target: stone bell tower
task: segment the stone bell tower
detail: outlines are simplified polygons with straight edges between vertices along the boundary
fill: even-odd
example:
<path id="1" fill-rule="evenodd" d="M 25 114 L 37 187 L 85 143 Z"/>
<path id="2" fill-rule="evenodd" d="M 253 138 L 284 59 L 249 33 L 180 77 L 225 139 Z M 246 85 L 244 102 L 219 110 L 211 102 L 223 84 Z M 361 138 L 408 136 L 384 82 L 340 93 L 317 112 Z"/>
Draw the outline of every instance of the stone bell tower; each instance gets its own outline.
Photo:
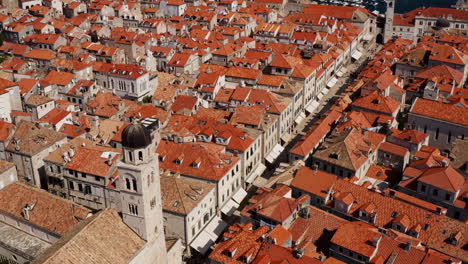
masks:
<path id="1" fill-rule="evenodd" d="M 384 36 L 384 43 L 385 43 L 392 38 L 393 34 L 393 26 L 394 16 L 395 4 L 395 0 L 386 0 L 387 7 L 385 15 L 385 19 Z"/>
<path id="2" fill-rule="evenodd" d="M 118 164 L 119 176 L 117 186 L 120 191 L 122 208 L 123 221 L 153 248 L 151 251 L 152 256 L 148 256 L 148 263 L 166 263 L 166 252 L 164 232 L 158 160 L 155 150 L 155 141 L 149 130 L 140 124 L 131 124 L 122 131 L 123 160 Z"/>

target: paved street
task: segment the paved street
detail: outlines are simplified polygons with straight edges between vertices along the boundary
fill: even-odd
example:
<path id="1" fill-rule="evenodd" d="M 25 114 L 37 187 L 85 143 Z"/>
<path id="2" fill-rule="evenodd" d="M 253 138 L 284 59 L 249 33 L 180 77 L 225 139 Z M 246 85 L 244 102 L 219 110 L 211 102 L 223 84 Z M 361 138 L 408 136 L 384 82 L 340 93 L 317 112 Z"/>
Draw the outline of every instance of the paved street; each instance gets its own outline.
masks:
<path id="1" fill-rule="evenodd" d="M 308 132 L 313 125 L 320 119 L 321 115 L 325 114 L 344 91 L 354 80 L 353 73 L 359 73 L 367 64 L 374 55 L 380 48 L 380 45 L 376 44 L 372 47 L 368 49 L 372 52 L 364 53 L 363 56 L 356 62 L 346 66 L 347 70 L 345 74 L 341 77 L 339 77 L 337 82 L 334 86 L 330 88 L 328 93 L 324 95 L 315 111 L 305 118 L 301 123 L 296 126 L 295 131 L 298 131 L 285 146 L 284 150 L 273 164 L 269 165 L 263 175 L 255 180 L 254 185 L 257 186 L 265 186 L 266 183 L 280 165 L 279 163 L 288 162 L 288 154 L 290 150 L 301 138 L 304 134 Z"/>

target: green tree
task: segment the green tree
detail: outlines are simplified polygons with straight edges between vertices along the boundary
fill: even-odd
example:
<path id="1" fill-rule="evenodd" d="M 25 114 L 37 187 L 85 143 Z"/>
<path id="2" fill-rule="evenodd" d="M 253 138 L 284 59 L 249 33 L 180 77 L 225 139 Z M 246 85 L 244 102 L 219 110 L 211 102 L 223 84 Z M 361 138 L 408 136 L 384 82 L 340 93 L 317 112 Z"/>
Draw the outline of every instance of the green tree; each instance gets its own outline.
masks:
<path id="1" fill-rule="evenodd" d="M 151 103 L 151 98 L 153 98 L 149 95 L 148 95 L 144 97 L 143 96 L 142 102 L 145 103 Z"/>

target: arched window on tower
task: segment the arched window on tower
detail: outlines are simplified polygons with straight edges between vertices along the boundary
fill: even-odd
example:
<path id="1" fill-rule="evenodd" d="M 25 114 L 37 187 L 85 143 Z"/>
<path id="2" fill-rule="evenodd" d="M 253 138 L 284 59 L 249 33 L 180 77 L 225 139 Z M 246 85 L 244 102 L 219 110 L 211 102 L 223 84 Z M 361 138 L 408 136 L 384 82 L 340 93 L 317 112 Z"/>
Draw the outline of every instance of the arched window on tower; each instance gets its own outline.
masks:
<path id="1" fill-rule="evenodd" d="M 130 179 L 128 178 L 124 179 L 126 180 L 126 187 L 129 191 L 131 188 Z"/>
<path id="2" fill-rule="evenodd" d="M 133 190 L 136 191 L 137 191 L 137 183 L 135 179 L 133 179 L 132 182 L 133 186 Z"/>
<path id="3" fill-rule="evenodd" d="M 141 162 L 143 159 L 143 152 L 141 151 L 138 152 L 138 157 Z"/>

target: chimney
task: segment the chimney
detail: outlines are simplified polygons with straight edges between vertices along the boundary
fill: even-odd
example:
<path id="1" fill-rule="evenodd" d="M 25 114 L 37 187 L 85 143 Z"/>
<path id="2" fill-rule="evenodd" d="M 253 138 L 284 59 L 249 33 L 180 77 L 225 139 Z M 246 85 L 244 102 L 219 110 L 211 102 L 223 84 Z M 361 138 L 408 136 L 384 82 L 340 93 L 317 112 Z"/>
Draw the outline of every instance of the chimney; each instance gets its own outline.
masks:
<path id="1" fill-rule="evenodd" d="M 407 252 L 409 252 L 412 246 L 412 241 L 411 240 L 407 241 L 407 242 L 404 247 L 404 250 Z"/>
<path id="2" fill-rule="evenodd" d="M 106 161 L 106 164 L 110 166 L 112 166 L 112 162 L 113 164 L 112 159 L 112 155 L 109 155 L 109 156 Z"/>
<path id="3" fill-rule="evenodd" d="M 23 216 L 25 220 L 29 221 L 29 210 L 27 209 L 28 205 L 26 205 L 23 209 Z"/>
<path id="4" fill-rule="evenodd" d="M 442 160 L 442 167 L 448 167 L 448 161 L 444 160 Z"/>
<path id="5" fill-rule="evenodd" d="M 74 146 L 70 146 L 69 153 L 70 158 L 72 158 L 74 156 L 75 152 Z"/>
<path id="6" fill-rule="evenodd" d="M 29 211 L 32 211 L 34 208 L 37 201 L 32 204 L 33 205 L 26 204 L 23 209 L 23 215 L 24 219 L 28 221 L 30 220 Z"/>
<path id="7" fill-rule="evenodd" d="M 382 237 L 380 236 L 376 237 L 375 236 L 372 240 L 372 246 L 376 248 L 377 248 L 378 245 Z"/>
<path id="8" fill-rule="evenodd" d="M 305 251 L 304 248 L 299 248 L 295 250 L 294 251 L 294 255 L 297 259 L 301 259 L 304 255 L 305 252 L 303 251 Z"/>

